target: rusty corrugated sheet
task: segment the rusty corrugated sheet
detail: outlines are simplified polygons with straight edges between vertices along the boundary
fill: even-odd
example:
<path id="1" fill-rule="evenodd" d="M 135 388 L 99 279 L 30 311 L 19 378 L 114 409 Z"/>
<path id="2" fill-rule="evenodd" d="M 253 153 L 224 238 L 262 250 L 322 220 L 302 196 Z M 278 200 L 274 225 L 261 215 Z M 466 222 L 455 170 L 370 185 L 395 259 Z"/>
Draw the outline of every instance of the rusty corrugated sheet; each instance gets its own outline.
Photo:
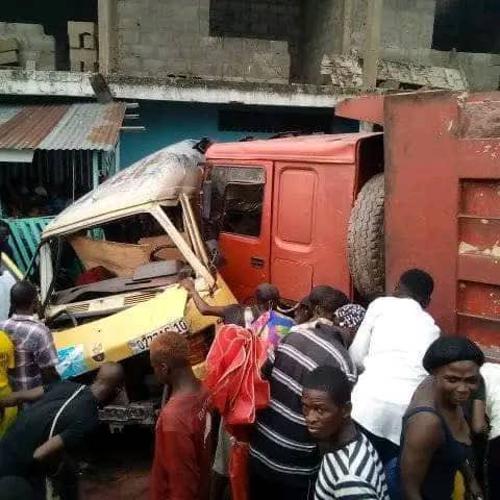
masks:
<path id="1" fill-rule="evenodd" d="M 52 150 L 112 150 L 117 142 L 126 107 L 124 103 L 99 104 L 95 103 L 82 103 L 84 104 L 5 107 L 5 113 L 0 106 L 0 117 L 4 117 L 0 122 L 0 149 L 12 149 L 23 150 L 27 149 Z"/>
<path id="2" fill-rule="evenodd" d="M 93 103 L 73 104 L 59 122 L 39 145 L 37 149 L 50 150 L 111 150 L 116 144 L 124 116 L 126 107 L 124 103 L 112 103 L 104 105 Z"/>
<path id="3" fill-rule="evenodd" d="M 28 106 L 24 107 L 15 115 L 0 126 L 0 148 L 5 149 L 36 149 L 42 140 L 47 136 L 68 110 L 69 106 L 61 105 L 45 105 L 43 106 Z"/>
<path id="4" fill-rule="evenodd" d="M 24 107 L 16 106 L 0 106 L 0 125 L 6 122 L 11 119 L 20 112 L 23 108 Z"/>

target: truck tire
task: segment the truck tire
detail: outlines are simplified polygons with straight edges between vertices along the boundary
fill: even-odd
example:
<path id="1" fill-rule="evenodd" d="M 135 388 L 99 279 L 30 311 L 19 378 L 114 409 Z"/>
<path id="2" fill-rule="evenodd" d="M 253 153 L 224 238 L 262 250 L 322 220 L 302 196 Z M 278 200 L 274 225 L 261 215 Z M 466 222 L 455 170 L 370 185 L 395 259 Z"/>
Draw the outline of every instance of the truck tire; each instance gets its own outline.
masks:
<path id="1" fill-rule="evenodd" d="M 363 186 L 357 198 L 351 213 L 348 230 L 348 262 L 355 289 L 365 298 L 370 300 L 384 293 L 385 289 L 385 260 L 384 237 L 384 176 L 383 173 L 374 176 Z"/>

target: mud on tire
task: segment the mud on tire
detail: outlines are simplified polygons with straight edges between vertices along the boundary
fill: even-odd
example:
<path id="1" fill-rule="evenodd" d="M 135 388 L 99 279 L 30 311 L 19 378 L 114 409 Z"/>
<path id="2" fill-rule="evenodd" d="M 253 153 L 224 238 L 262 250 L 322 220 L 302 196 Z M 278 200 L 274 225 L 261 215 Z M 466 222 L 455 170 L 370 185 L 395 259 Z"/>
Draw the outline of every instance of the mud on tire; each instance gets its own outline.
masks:
<path id="1" fill-rule="evenodd" d="M 349 266 L 355 287 L 362 296 L 370 300 L 375 297 L 384 293 L 385 281 L 384 222 L 384 174 L 377 174 L 364 185 L 357 198 L 350 217 L 348 232 L 348 256 Z"/>

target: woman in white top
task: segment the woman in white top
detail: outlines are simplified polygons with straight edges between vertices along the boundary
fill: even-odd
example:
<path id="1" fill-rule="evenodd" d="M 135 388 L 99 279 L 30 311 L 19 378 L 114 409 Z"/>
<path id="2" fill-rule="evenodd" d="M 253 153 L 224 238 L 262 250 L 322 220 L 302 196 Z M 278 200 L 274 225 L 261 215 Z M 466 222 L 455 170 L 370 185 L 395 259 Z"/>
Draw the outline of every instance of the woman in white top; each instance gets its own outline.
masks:
<path id="1" fill-rule="evenodd" d="M 352 394 L 352 417 L 363 429 L 372 442 L 383 462 L 387 462 L 398 454 L 403 416 L 415 390 L 427 375 L 422 365 L 422 359 L 428 347 L 441 333 L 433 319 L 424 309 L 429 305 L 434 285 L 432 277 L 426 272 L 417 269 L 413 269 L 403 273 L 395 290 L 394 296 L 378 298 L 371 303 L 349 351 L 354 362 L 362 372 Z"/>

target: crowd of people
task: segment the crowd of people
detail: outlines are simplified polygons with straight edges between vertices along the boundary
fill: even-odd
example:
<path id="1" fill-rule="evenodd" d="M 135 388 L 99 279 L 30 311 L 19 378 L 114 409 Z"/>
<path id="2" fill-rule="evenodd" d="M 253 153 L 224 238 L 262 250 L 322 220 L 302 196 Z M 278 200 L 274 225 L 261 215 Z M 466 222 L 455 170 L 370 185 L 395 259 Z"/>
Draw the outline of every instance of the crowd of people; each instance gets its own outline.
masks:
<path id="1" fill-rule="evenodd" d="M 244 498 L 259 500 L 265 498 L 303 500 L 424 500 L 500 498 L 498 470 L 500 463 L 500 366 L 486 363 L 481 349 L 467 338 L 444 335 L 426 309 L 431 301 L 434 285 L 431 275 L 414 268 L 404 273 L 391 296 L 377 298 L 365 309 L 331 286 L 317 286 L 290 311 L 281 311 L 279 291 L 274 285 L 262 284 L 255 291 L 255 305 L 212 306 L 199 295 L 192 279 L 181 282 L 201 314 L 219 317 L 222 324 L 249 331 L 266 344 L 267 359 L 260 369 L 269 386 L 269 400 L 245 434 L 248 443 L 247 486 Z M 36 318 L 37 289 L 25 280 L 10 288 L 10 318 L 0 322 L 0 499 L 13 498 L 78 498 L 74 465 L 69 458 L 98 427 L 98 408 L 114 400 L 123 388 L 124 374 L 120 363 L 103 363 L 91 385 L 59 380 L 57 354 L 50 330 Z M 169 389 L 157 422 L 150 491 L 152 500 L 220 500 L 232 497 L 229 482 L 231 452 L 237 440 L 223 419 L 214 414 L 210 392 L 195 375 L 189 361 L 189 339 L 179 333 L 169 332 L 158 335 L 150 344 L 150 363 L 158 381 Z"/>
<path id="2" fill-rule="evenodd" d="M 412 269 L 402 275 L 392 295 L 373 300 L 366 311 L 359 305 L 350 303 L 344 294 L 328 286 L 317 286 L 296 306 L 294 321 L 278 311 L 279 291 L 267 283 L 257 288 L 254 308 L 233 305 L 214 309 L 197 294 L 192 281 L 184 284 L 202 314 L 218 315 L 224 322 L 240 325 L 267 339 L 271 349 L 261 372 L 271 387 L 269 406 L 258 413 L 249 442 L 249 498 L 338 499 L 459 499 L 500 498 L 495 467 L 498 463 L 498 396 L 495 382 L 500 376 L 500 368 L 485 361 L 483 353 L 476 344 L 466 338 L 444 335 L 426 309 L 431 301 L 434 285 L 432 277 L 424 271 Z M 228 475 L 228 449 L 232 440 L 221 424 L 215 455 L 215 478 Z M 166 490 L 155 498 L 175 498 Z M 490 434 L 488 449 L 479 445 Z M 482 474 L 487 459 L 489 473 Z M 223 498 L 219 487 L 214 498 Z"/>

